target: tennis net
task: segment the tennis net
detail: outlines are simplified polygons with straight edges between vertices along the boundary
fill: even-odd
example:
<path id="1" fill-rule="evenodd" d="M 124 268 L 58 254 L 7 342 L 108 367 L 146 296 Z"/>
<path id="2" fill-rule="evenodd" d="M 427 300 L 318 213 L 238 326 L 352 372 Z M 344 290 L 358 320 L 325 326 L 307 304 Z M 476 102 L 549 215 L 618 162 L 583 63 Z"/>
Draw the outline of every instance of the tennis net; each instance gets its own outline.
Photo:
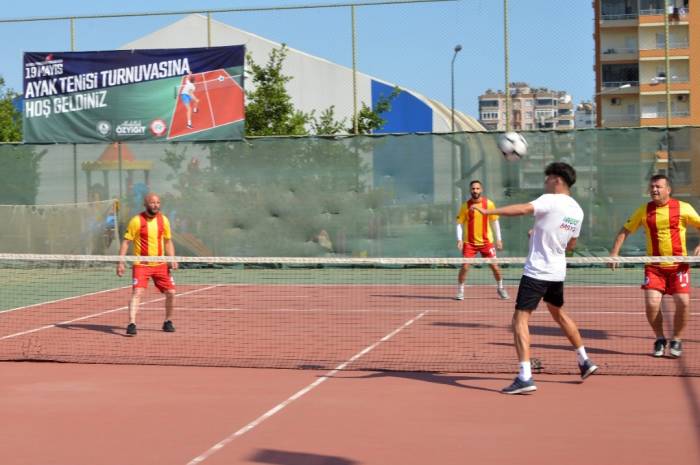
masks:
<path id="1" fill-rule="evenodd" d="M 509 327 L 524 259 L 339 258 L 178 257 L 179 269 L 173 272 L 177 287 L 174 333 L 162 332 L 164 299 L 151 283 L 139 306 L 137 337 L 125 337 L 131 286 L 130 270 L 121 279 L 114 275 L 118 256 L 0 254 L 0 360 L 43 360 L 67 362 L 286 368 L 510 373 L 518 368 Z M 661 260 L 688 263 L 696 275 L 700 257 L 634 257 L 616 258 L 581 257 L 569 259 L 564 306 L 577 323 L 590 357 L 601 367 L 601 373 L 640 375 L 700 375 L 700 317 L 697 298 L 698 276 L 691 277 L 690 317 L 683 338 L 683 355 L 679 359 L 651 357 L 654 335 L 646 319 L 641 285 L 644 264 Z M 574 351 L 542 303 L 530 318 L 534 368 L 541 373 L 577 373 Z M 510 300 L 499 300 L 489 264 L 499 262 Z M 455 301 L 457 270 L 464 263 L 471 263 L 463 301 Z M 674 304 L 663 298 L 663 312 L 667 337 L 671 337 Z M 616 271 L 609 268 L 611 262 L 619 263 Z"/>

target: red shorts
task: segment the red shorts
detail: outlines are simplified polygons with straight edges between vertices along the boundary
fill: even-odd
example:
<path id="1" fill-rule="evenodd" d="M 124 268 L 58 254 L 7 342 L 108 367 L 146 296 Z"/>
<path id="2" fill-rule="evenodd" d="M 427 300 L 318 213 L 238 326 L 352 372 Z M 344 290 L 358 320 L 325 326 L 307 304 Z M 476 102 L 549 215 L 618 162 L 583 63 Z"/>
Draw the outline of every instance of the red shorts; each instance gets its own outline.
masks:
<path id="1" fill-rule="evenodd" d="M 480 246 L 473 245 L 465 242 L 463 245 L 463 257 L 467 258 L 471 258 L 476 257 L 477 253 L 480 253 L 482 257 L 487 258 L 496 258 L 496 250 L 493 244 L 488 243 Z"/>
<path id="2" fill-rule="evenodd" d="M 672 295 L 675 294 L 685 294 L 690 293 L 690 270 L 688 264 L 679 264 L 672 267 L 663 267 L 651 265 L 645 266 L 644 284 L 640 288 L 656 290 L 664 294 Z"/>
<path id="3" fill-rule="evenodd" d="M 133 288 L 147 288 L 149 278 L 152 278 L 156 287 L 162 292 L 176 289 L 173 277 L 171 276 L 168 264 L 161 264 L 156 266 L 134 265 L 132 269 L 133 284 Z"/>

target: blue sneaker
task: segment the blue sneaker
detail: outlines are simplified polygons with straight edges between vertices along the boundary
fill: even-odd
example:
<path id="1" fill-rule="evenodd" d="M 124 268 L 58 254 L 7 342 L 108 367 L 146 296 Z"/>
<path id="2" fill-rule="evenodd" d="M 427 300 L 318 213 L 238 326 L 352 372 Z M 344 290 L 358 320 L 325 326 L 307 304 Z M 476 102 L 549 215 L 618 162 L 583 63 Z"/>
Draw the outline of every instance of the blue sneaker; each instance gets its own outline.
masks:
<path id="1" fill-rule="evenodd" d="M 667 344 L 667 340 L 664 338 L 657 338 L 654 343 L 654 347 L 653 356 L 656 357 L 663 357 Z"/>
<path id="2" fill-rule="evenodd" d="M 579 365 L 581 377 L 582 379 L 586 379 L 589 376 L 596 372 L 598 368 L 590 359 L 588 359 L 584 361 L 584 363 Z"/>
<path id="3" fill-rule="evenodd" d="M 682 344 L 681 340 L 673 339 L 670 343 L 669 349 L 669 353 L 672 357 L 677 358 L 679 358 L 682 354 Z"/>
<path id="4" fill-rule="evenodd" d="M 521 380 L 519 377 L 516 377 L 512 384 L 502 389 L 501 392 L 505 394 L 519 394 L 536 391 L 537 388 L 532 378 L 526 381 Z"/>

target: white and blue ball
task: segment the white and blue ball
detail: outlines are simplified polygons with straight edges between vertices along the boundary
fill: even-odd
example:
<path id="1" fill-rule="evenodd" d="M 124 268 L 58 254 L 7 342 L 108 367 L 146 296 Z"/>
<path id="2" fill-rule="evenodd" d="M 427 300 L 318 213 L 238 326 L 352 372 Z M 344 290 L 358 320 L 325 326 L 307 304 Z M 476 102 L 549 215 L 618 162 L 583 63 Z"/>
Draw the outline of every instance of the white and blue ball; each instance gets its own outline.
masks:
<path id="1" fill-rule="evenodd" d="M 528 144 L 525 138 L 520 134 L 516 132 L 507 132 L 498 137 L 498 147 L 507 161 L 517 161 L 526 156 L 528 148 Z"/>

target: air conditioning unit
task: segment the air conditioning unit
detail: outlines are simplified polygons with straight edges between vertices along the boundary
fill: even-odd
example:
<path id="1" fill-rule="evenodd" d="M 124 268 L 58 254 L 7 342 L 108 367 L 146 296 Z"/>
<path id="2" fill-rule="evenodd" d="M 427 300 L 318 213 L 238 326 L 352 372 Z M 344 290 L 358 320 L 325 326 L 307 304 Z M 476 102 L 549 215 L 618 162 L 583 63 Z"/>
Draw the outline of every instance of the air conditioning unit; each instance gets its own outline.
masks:
<path id="1" fill-rule="evenodd" d="M 610 99 L 611 106 L 612 105 L 621 105 L 622 101 L 621 98 L 617 97 L 614 97 Z"/>
<path id="2" fill-rule="evenodd" d="M 677 95 L 677 100 L 680 102 L 688 102 L 689 98 L 688 94 L 679 94 L 681 95 Z"/>

